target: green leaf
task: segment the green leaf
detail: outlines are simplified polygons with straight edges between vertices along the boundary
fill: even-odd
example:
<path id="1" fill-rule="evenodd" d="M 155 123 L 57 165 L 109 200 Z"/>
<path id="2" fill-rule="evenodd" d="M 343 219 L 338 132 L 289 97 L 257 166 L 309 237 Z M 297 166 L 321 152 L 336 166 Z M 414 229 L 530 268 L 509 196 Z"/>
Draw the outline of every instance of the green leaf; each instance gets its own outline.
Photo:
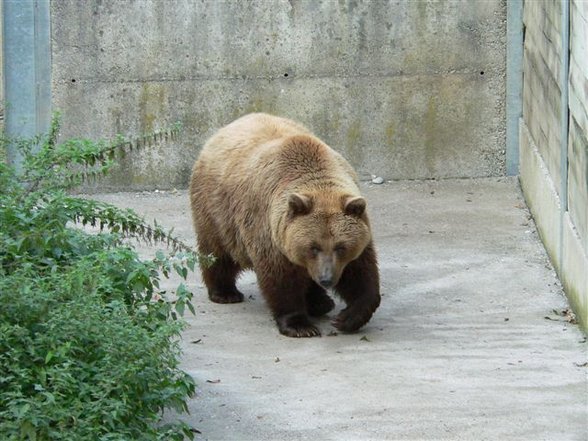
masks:
<path id="1" fill-rule="evenodd" d="M 176 303 L 175 308 L 176 312 L 181 316 L 185 315 L 184 314 L 185 308 L 185 302 L 181 301 Z"/>
<path id="2" fill-rule="evenodd" d="M 21 439 L 26 439 L 32 441 L 36 441 L 37 439 L 37 435 L 34 427 L 30 421 L 26 420 L 21 424 L 20 431 L 21 435 Z"/>

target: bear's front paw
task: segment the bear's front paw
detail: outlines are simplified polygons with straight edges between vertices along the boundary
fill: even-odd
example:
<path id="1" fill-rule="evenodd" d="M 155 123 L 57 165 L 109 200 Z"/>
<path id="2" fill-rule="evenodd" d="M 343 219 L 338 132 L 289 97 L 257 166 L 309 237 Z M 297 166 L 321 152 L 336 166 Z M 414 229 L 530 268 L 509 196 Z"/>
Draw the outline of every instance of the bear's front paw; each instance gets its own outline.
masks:
<path id="1" fill-rule="evenodd" d="M 345 332 L 354 332 L 358 330 L 369 321 L 376 308 L 361 308 L 347 307 L 338 314 L 336 318 L 331 321 L 332 325 L 340 331 Z"/>
<path id="2" fill-rule="evenodd" d="M 225 291 L 216 291 L 218 290 L 209 291 L 209 299 L 215 303 L 226 304 L 243 302 L 244 298 L 243 294 L 235 288 L 231 290 Z"/>
<path id="3" fill-rule="evenodd" d="M 276 320 L 280 333 L 286 336 L 299 338 L 304 337 L 313 337 L 321 335 L 320 331 L 312 324 L 307 316 L 303 314 L 288 314 L 277 317 Z"/>

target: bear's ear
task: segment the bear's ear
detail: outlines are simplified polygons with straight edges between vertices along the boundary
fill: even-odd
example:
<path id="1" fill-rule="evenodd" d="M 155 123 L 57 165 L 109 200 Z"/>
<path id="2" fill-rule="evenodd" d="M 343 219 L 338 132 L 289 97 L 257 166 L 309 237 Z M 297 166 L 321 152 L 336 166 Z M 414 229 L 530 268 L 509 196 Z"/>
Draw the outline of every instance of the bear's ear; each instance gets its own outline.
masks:
<path id="1" fill-rule="evenodd" d="M 289 216 L 293 217 L 294 216 L 308 214 L 312 209 L 312 201 L 311 197 L 303 194 L 297 193 L 293 193 L 289 195 L 288 202 L 288 212 Z"/>
<path id="2" fill-rule="evenodd" d="M 359 196 L 355 197 L 349 196 L 344 199 L 343 210 L 345 214 L 359 217 L 365 212 L 366 206 L 366 202 L 364 198 Z"/>

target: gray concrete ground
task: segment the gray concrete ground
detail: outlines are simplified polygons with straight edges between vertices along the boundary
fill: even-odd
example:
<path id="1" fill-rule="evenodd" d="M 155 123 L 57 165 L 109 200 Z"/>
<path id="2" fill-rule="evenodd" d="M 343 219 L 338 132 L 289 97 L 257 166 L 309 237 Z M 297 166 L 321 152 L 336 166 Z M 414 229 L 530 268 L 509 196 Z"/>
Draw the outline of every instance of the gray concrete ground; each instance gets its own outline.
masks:
<path id="1" fill-rule="evenodd" d="M 379 185 L 361 185 L 368 200 L 379 257 L 384 301 L 370 323 L 357 334 L 334 336 L 327 317 L 320 322 L 323 338 L 293 339 L 279 335 L 250 272 L 240 278 L 240 287 L 248 299 L 240 305 L 218 305 L 209 302 L 198 276 L 192 277 L 197 315 L 187 317 L 190 327 L 184 332 L 184 367 L 198 383 L 198 395 L 190 403 L 191 415 L 184 418 L 201 432 L 195 438 L 210 440 L 390 440 L 394 439 L 507 440 L 588 440 L 587 339 L 563 312 L 569 307 L 539 239 L 514 178 L 472 180 L 404 181 Z M 173 192 L 121 193 L 96 197 L 156 218 L 189 242 L 194 240 L 186 190 Z"/>

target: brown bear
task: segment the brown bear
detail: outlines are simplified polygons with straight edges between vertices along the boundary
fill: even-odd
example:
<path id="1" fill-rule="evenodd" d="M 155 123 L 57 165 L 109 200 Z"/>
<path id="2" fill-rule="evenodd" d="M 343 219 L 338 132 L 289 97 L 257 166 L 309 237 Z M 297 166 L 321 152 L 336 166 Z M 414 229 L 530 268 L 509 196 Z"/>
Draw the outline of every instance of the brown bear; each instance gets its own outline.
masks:
<path id="1" fill-rule="evenodd" d="M 210 300 L 219 303 L 243 302 L 243 295 L 236 287 L 236 279 L 240 271 L 251 268 L 255 271 L 260 289 L 273 314 L 280 332 L 290 337 L 310 337 L 321 335 L 309 318 L 324 315 L 333 309 L 335 304 L 325 291 L 332 288 L 348 305 L 331 322 L 339 331 L 354 332 L 367 323 L 380 303 L 378 266 L 364 199 L 359 193 L 356 174 L 344 158 L 302 126 L 290 120 L 256 112 L 240 118 L 220 130 L 208 140 L 193 168 L 190 185 L 191 210 L 200 253 L 217 257 L 213 264 L 202 268 L 203 279 L 207 287 Z"/>

